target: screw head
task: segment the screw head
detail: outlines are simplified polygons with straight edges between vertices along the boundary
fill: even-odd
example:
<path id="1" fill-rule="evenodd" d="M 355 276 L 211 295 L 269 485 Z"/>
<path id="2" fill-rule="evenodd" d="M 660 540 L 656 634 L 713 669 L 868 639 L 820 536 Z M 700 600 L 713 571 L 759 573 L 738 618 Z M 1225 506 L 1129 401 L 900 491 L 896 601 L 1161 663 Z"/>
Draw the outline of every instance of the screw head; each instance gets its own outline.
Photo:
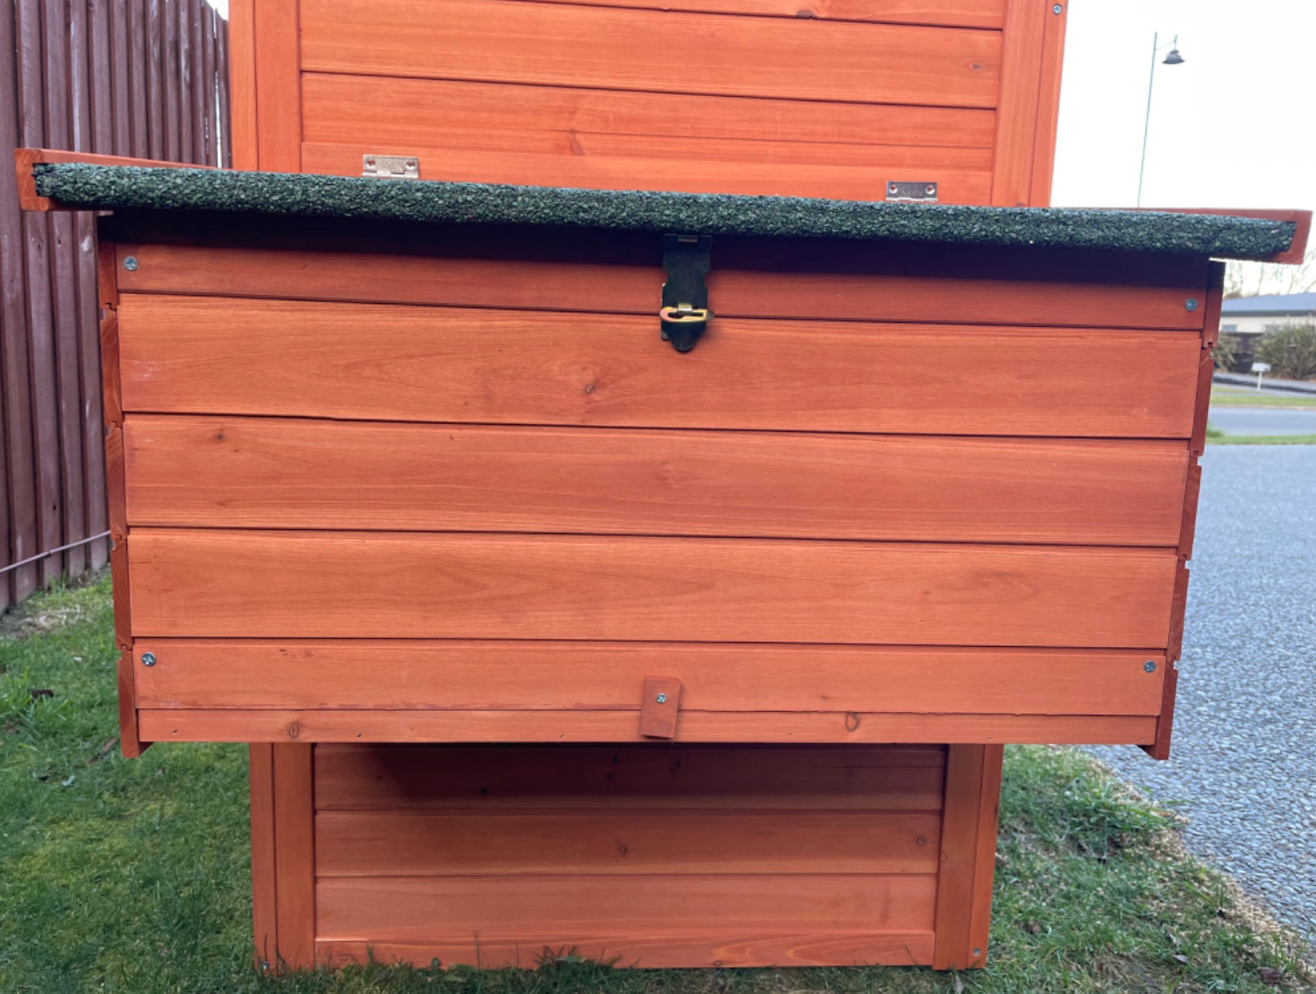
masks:
<path id="1" fill-rule="evenodd" d="M 1143 665 L 1144 671 L 1148 673 L 1154 673 L 1157 667 L 1155 660 L 1148 660 Z"/>
<path id="2" fill-rule="evenodd" d="M 1057 2 L 1052 8 L 1053 14 L 1058 15 L 1063 12 L 1063 6 Z"/>
<path id="3" fill-rule="evenodd" d="M 144 666 L 150 667 L 155 665 L 156 661 L 156 657 L 154 653 L 146 652 L 142 656 L 142 662 Z"/>
<path id="4" fill-rule="evenodd" d="M 1197 310 L 1199 305 L 1199 302 L 1197 298 L 1190 297 L 1185 300 L 1184 305 L 1186 310 L 1190 312 Z"/>
<path id="5" fill-rule="evenodd" d="M 127 256 L 124 260 L 123 264 L 125 269 L 129 271 L 136 271 L 139 267 L 139 263 L 136 257 L 132 256 Z"/>
<path id="6" fill-rule="evenodd" d="M 656 697 L 656 701 L 658 704 L 662 704 L 666 703 L 667 699 L 667 695 L 664 693 L 659 693 Z"/>

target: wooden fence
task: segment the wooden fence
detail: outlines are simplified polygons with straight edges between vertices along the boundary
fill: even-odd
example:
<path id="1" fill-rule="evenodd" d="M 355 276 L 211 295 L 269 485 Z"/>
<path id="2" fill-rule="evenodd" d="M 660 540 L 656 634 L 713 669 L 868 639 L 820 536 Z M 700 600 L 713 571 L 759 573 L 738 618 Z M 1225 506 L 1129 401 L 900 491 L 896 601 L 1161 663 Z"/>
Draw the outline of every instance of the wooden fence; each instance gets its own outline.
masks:
<path id="1" fill-rule="evenodd" d="M 202 0 L 0 0 L 0 361 L 0 607 L 13 603 L 62 576 L 75 577 L 103 565 L 109 556 L 98 339 L 94 221 L 92 213 L 23 214 L 18 207 L 12 153 L 14 147 L 43 147 L 221 165 L 228 160 L 227 24 Z"/>

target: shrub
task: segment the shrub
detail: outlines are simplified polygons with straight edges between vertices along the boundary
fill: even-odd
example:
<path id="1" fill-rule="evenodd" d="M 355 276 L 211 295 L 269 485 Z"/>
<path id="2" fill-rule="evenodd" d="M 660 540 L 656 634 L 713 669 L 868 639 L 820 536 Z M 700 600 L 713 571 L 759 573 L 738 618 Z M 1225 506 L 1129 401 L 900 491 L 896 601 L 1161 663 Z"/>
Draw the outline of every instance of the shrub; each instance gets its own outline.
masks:
<path id="1" fill-rule="evenodd" d="M 1257 344 L 1256 359 L 1270 364 L 1272 375 L 1295 380 L 1305 380 L 1316 377 L 1316 324 L 1290 326 L 1264 334 Z"/>

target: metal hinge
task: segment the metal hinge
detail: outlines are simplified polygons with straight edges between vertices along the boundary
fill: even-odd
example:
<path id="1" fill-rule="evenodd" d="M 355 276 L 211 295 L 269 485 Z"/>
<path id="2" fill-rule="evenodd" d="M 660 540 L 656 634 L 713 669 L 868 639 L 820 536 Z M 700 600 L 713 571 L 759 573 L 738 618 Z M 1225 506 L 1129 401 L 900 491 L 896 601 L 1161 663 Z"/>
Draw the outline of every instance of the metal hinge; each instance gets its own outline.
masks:
<path id="1" fill-rule="evenodd" d="M 419 162 L 417 157 L 407 156 L 364 154 L 363 158 L 362 177 L 410 179 L 419 179 Z"/>
<path id="2" fill-rule="evenodd" d="M 938 186 L 936 182 L 923 182 L 889 181 L 886 185 L 886 201 L 891 202 L 936 203 L 938 194 Z"/>

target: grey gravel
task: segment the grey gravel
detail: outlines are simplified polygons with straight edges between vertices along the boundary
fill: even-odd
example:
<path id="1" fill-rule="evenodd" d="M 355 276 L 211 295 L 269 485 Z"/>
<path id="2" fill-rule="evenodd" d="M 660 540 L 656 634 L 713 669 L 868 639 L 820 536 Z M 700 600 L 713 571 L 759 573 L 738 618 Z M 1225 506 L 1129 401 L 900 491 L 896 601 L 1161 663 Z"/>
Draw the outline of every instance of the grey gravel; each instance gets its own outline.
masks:
<path id="1" fill-rule="evenodd" d="M 1161 801 L 1181 801 L 1190 821 L 1184 836 L 1188 849 L 1229 874 L 1273 911 L 1281 922 L 1316 937 L 1316 446 L 1211 446 L 1205 457 L 1171 760 L 1158 764 L 1131 746 L 1092 749 L 1121 776 Z"/>

